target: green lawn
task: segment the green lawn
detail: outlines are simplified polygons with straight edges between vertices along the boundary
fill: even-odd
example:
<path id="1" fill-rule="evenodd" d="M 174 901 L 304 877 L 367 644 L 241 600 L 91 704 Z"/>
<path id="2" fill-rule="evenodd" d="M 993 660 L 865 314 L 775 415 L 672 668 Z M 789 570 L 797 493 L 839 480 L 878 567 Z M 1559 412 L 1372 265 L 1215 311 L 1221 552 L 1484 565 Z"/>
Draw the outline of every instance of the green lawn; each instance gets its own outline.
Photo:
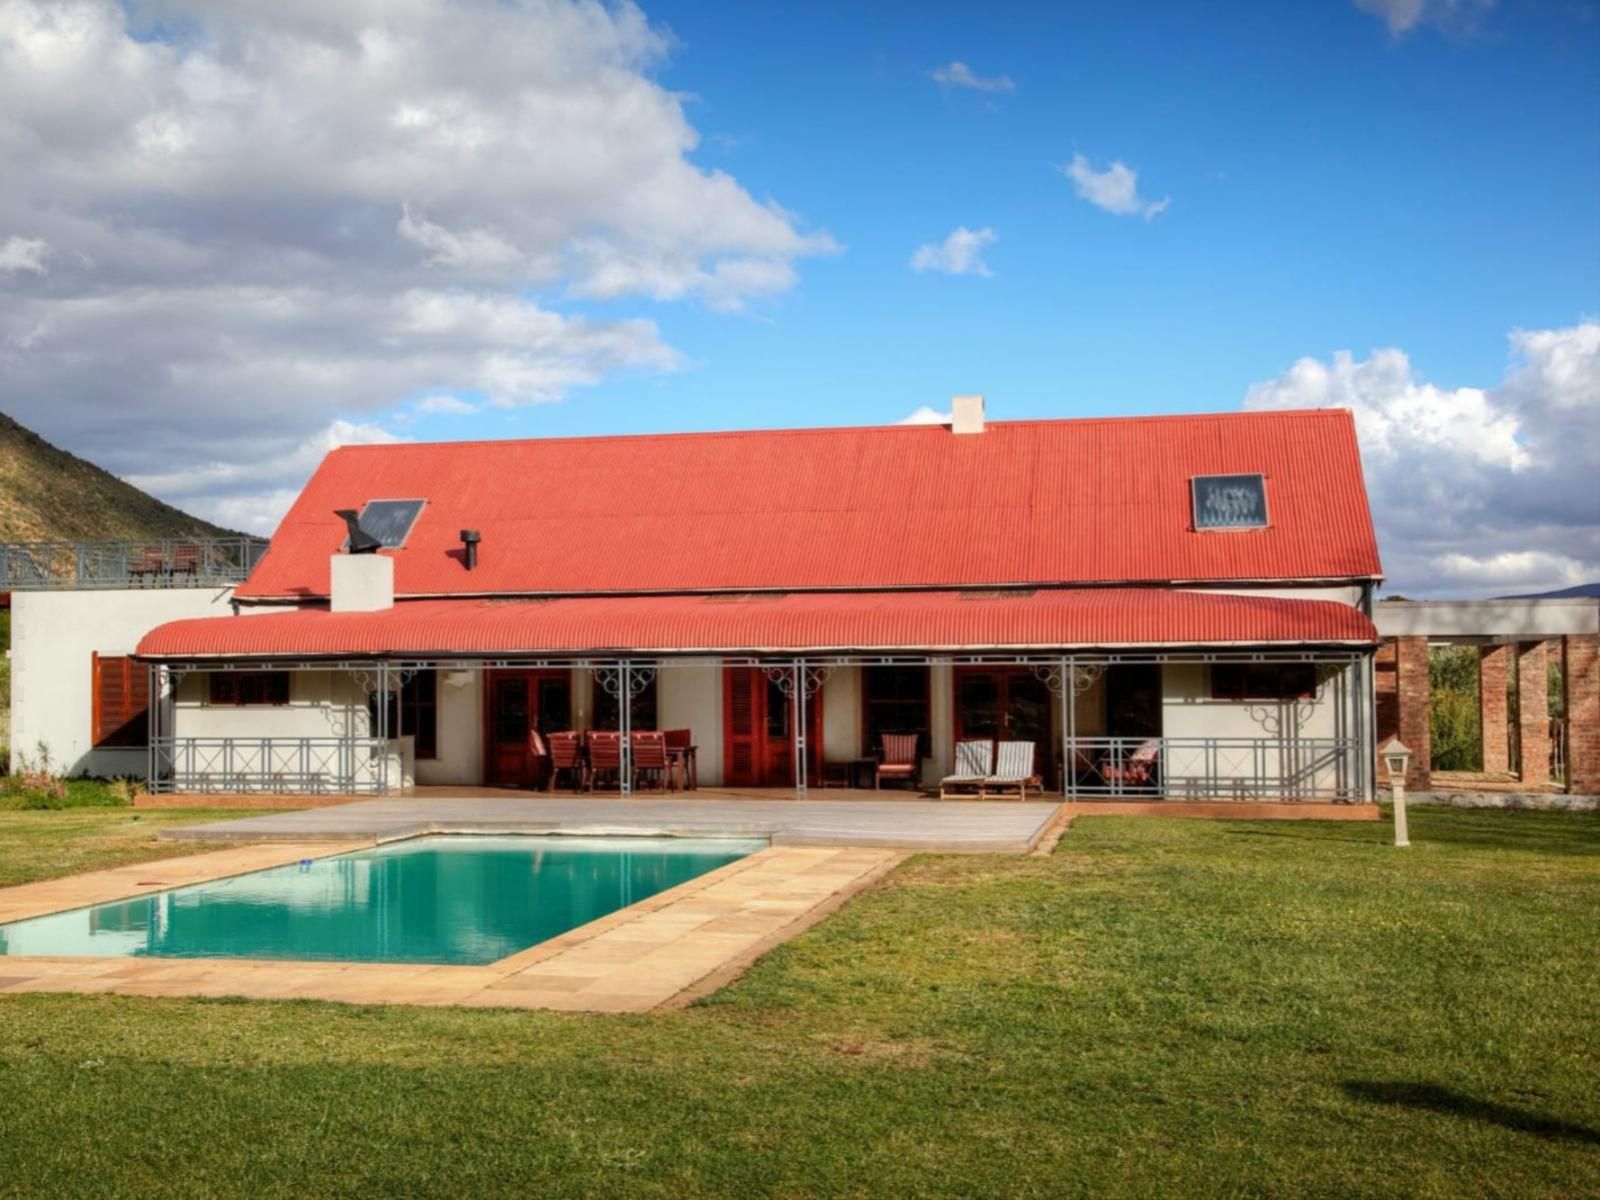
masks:
<path id="1" fill-rule="evenodd" d="M 0 997 L 0 1193 L 51 1195 L 593 1195 L 1270 1195 L 1595 1196 L 1600 1184 L 1600 819 L 1585 816 L 1414 810 L 1410 851 L 1385 846 L 1388 824 L 1234 823 L 1101 817 L 1079 820 L 1050 858 L 920 857 L 700 1006 L 678 1013 L 620 1019 L 503 1012 L 49 996 Z"/>
<path id="2" fill-rule="evenodd" d="M 58 811 L 18 811 L 0 799 L 0 887 L 196 852 L 218 849 L 215 843 L 158 841 L 156 835 L 161 828 L 258 814 L 244 810 L 136 810 L 129 807 L 76 807 Z"/>

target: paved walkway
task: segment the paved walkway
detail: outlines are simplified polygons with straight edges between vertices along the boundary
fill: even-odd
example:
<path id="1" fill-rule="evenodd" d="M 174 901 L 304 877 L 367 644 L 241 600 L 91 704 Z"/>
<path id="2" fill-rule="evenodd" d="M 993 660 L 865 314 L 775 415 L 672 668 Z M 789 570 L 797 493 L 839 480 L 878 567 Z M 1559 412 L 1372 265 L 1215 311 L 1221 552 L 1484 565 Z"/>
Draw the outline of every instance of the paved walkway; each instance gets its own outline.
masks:
<path id="1" fill-rule="evenodd" d="M 801 931 L 892 868 L 901 856 L 888 850 L 771 847 L 492 964 L 477 966 L 223 959 L 0 956 L 0 994 L 43 991 L 171 997 L 197 996 L 327 1000 L 366 1004 L 387 1003 L 537 1008 L 600 1012 L 637 1012 L 685 1002 L 729 981 L 765 951 Z M 0 891 L 0 915 L 13 919 L 248 871 L 350 846 L 247 846 Z"/>
<path id="2" fill-rule="evenodd" d="M 544 833 L 762 837 L 776 846 L 842 846 L 934 851 L 1024 853 L 1032 847 L 1058 810 L 1059 802 L 875 800 L 799 800 L 651 798 L 543 795 L 396 797 L 163 830 L 162 837 L 224 841 L 388 840 L 428 833 Z"/>

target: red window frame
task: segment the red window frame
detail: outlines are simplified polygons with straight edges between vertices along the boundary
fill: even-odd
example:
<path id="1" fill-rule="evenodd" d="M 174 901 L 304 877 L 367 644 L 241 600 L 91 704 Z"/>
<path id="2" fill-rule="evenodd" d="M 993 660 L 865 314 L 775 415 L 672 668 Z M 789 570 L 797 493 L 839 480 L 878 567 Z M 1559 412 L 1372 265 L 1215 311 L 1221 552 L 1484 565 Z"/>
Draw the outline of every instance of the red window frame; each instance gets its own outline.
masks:
<path id="1" fill-rule="evenodd" d="M 1316 690 L 1316 668 L 1314 663 L 1213 663 L 1210 670 L 1211 698 L 1215 700 L 1256 701 L 1276 701 L 1314 698 Z"/>
<path id="2" fill-rule="evenodd" d="M 286 671 L 231 671 L 211 673 L 208 677 L 208 704 L 215 706 L 287 706 L 290 702 L 290 673 Z"/>

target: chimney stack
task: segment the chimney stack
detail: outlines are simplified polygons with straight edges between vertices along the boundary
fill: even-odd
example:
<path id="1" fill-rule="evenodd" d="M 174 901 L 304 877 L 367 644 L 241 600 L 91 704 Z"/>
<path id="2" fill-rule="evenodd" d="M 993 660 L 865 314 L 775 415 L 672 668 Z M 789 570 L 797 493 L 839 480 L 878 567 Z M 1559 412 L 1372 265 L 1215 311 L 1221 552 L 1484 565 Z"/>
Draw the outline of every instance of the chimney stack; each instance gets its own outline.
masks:
<path id="1" fill-rule="evenodd" d="M 383 554 L 340 554 L 332 555 L 330 566 L 330 608 L 332 612 L 372 612 L 392 608 L 394 601 L 394 558 Z"/>
<path id="2" fill-rule="evenodd" d="M 952 398 L 951 404 L 952 418 L 951 429 L 953 434 L 961 435 L 970 434 L 981 434 L 985 427 L 985 404 L 983 395 L 960 395 Z"/>

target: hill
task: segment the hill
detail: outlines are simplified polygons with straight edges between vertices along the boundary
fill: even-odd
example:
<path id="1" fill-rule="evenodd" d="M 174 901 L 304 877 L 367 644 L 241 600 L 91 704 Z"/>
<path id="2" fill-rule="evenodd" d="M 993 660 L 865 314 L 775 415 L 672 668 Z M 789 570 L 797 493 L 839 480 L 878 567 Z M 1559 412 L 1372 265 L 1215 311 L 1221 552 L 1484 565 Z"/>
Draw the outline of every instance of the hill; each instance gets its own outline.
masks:
<path id="1" fill-rule="evenodd" d="M 185 513 L 150 496 L 99 467 L 58 448 L 0 412 L 0 541 L 101 540 L 238 535 Z"/>
<path id="2" fill-rule="evenodd" d="M 1501 599 L 1519 600 L 1528 599 L 1600 598 L 1600 582 L 1592 582 L 1546 592 L 1501 597 Z"/>

